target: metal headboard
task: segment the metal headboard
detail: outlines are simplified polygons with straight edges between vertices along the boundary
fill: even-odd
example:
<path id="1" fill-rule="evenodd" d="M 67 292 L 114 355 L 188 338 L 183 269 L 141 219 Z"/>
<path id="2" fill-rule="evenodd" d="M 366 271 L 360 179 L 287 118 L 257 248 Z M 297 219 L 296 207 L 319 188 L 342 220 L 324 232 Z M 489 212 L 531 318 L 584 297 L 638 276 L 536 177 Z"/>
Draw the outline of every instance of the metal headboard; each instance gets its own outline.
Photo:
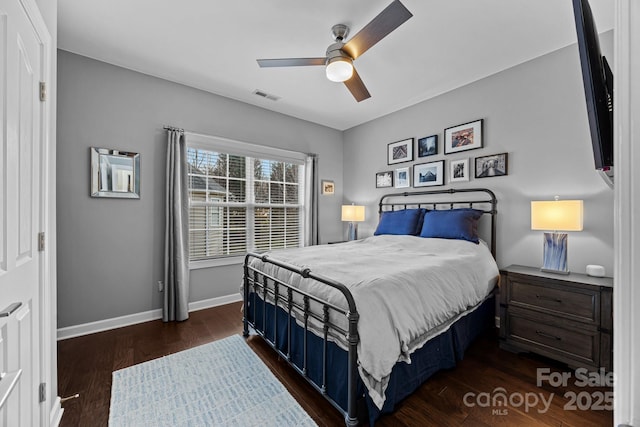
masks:
<path id="1" fill-rule="evenodd" d="M 399 209 L 415 208 L 438 209 L 452 209 L 464 207 L 468 207 L 476 209 L 491 216 L 490 247 L 492 255 L 496 258 L 496 232 L 497 200 L 495 194 L 491 190 L 483 188 L 468 188 L 452 189 L 430 190 L 385 194 L 380 198 L 379 207 L 379 214 L 381 215 L 383 211 L 391 211 Z M 472 193 L 467 196 L 448 200 L 442 200 L 436 197 L 432 202 L 416 196 L 424 196 L 453 195 L 458 193 Z"/>

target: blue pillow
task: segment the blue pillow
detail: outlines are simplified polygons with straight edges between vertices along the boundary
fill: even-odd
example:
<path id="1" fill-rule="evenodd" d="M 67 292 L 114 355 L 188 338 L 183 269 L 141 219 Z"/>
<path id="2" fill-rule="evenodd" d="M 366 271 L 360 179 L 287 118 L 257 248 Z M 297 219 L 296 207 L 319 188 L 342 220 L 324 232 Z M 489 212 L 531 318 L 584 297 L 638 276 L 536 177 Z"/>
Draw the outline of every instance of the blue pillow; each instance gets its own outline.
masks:
<path id="1" fill-rule="evenodd" d="M 425 237 L 466 240 L 478 244 L 479 240 L 477 232 L 477 224 L 478 220 L 482 215 L 484 211 L 468 208 L 444 210 L 432 210 L 426 213 L 424 217 L 422 229 L 420 233 L 420 237 Z"/>
<path id="2" fill-rule="evenodd" d="M 419 208 L 421 209 L 408 209 L 393 211 L 388 211 L 382 212 L 377 229 L 374 233 L 374 235 L 381 235 L 385 234 L 392 235 L 417 235 L 422 226 L 422 220 L 427 209 Z"/>

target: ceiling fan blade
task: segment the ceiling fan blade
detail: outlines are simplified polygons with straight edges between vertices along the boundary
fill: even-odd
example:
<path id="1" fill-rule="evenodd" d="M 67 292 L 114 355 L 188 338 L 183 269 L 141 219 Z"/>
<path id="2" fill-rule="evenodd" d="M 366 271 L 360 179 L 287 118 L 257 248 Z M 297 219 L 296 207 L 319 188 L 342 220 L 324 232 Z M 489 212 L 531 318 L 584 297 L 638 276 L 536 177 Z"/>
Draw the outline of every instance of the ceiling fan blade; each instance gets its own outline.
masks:
<path id="1" fill-rule="evenodd" d="M 354 68 L 352 77 L 344 83 L 356 100 L 360 102 L 367 99 L 371 97 L 369 92 L 360 77 L 355 68 Z"/>
<path id="2" fill-rule="evenodd" d="M 258 59 L 257 61 L 260 67 L 279 67 L 302 66 L 307 66 L 326 65 L 326 57 L 320 58 L 292 58 L 270 59 Z"/>
<path id="3" fill-rule="evenodd" d="M 398 0 L 395 0 L 344 45 L 342 49 L 354 59 L 360 56 L 386 36 L 414 15 Z"/>

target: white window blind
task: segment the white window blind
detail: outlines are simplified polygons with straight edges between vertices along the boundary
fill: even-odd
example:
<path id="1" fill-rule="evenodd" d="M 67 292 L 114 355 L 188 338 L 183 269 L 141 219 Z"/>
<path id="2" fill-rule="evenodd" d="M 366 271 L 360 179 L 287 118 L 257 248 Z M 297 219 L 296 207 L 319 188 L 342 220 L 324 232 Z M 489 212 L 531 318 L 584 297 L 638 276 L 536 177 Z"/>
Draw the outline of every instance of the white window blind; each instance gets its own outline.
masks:
<path id="1" fill-rule="evenodd" d="M 298 247 L 303 245 L 304 215 L 304 154 L 297 153 L 201 135 L 187 134 L 187 151 L 189 194 L 189 248 L 190 262 L 244 254 L 249 251 L 261 251 L 280 248 Z"/>

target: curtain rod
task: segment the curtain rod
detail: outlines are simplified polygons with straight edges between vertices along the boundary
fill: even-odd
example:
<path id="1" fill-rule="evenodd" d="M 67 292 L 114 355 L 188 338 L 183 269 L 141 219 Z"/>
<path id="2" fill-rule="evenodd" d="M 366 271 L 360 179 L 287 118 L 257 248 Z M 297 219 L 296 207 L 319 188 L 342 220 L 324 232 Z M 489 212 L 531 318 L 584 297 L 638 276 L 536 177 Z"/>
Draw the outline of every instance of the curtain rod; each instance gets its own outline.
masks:
<path id="1" fill-rule="evenodd" d="M 185 130 L 183 128 L 179 128 L 167 125 L 163 127 L 164 130 L 175 131 L 177 131 L 183 134 L 185 133 Z"/>

